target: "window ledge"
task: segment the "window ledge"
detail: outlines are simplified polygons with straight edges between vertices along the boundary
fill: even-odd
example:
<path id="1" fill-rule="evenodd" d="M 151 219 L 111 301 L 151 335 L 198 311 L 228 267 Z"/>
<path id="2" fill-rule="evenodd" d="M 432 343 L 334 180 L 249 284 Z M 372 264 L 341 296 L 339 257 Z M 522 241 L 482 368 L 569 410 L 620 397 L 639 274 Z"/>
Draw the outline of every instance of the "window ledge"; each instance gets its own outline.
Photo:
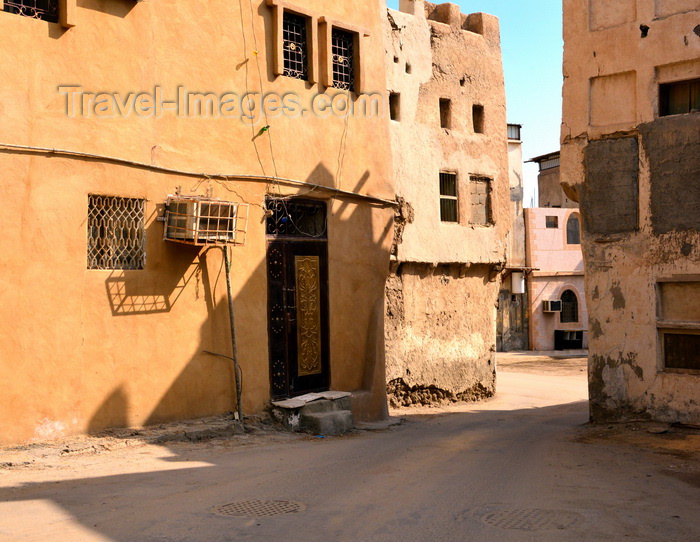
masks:
<path id="1" fill-rule="evenodd" d="M 676 330 L 680 329 L 689 330 L 696 330 L 700 331 L 700 322 L 694 321 L 674 321 L 658 320 L 656 326 L 657 324 L 657 329 L 661 329 Z"/>

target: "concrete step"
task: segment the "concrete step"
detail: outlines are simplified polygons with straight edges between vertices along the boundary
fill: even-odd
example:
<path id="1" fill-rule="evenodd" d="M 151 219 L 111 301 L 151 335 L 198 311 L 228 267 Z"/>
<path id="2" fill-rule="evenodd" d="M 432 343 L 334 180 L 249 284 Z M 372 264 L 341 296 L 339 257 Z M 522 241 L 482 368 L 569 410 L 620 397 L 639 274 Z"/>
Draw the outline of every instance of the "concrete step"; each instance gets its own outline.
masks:
<path id="1" fill-rule="evenodd" d="M 353 430 L 354 426 L 353 416 L 351 410 L 334 410 L 326 412 L 318 412 L 302 413 L 300 419 L 300 426 L 302 431 L 316 435 L 333 436 L 344 434 Z"/>
<path id="2" fill-rule="evenodd" d="M 271 416 L 282 424 L 285 429 L 292 431 L 303 431 L 316 434 L 332 435 L 345 433 L 353 428 L 353 422 L 351 408 L 351 396 L 350 392 L 332 391 L 312 393 L 284 400 L 272 402 Z M 308 421 L 303 423 L 304 417 L 308 417 Z M 329 413 L 332 416 L 321 416 Z"/>
<path id="3" fill-rule="evenodd" d="M 300 411 L 302 414 L 307 413 L 316 413 L 329 412 L 341 410 L 351 410 L 351 401 L 350 397 L 345 397 L 334 400 L 317 400 L 306 404 Z"/>

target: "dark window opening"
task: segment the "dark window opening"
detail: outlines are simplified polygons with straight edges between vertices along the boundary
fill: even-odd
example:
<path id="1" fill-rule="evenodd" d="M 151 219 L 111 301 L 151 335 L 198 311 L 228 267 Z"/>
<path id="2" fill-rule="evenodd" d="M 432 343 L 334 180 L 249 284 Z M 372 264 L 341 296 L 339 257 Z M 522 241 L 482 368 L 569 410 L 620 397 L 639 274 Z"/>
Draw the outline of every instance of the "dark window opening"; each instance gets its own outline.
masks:
<path id="1" fill-rule="evenodd" d="M 266 235 L 277 237 L 304 237 L 322 239 L 327 238 L 326 202 L 321 201 L 298 199 L 288 199 L 266 198 L 266 210 L 271 213 L 266 220 Z"/>
<path id="2" fill-rule="evenodd" d="M 560 350 L 579 349 L 583 348 L 583 331 L 575 331 L 555 330 L 554 335 L 555 341 L 555 350 L 562 351 Z"/>
<path id="3" fill-rule="evenodd" d="M 473 123 L 473 127 L 474 133 L 484 133 L 484 107 L 480 105 L 473 105 L 472 111 Z"/>
<path id="4" fill-rule="evenodd" d="M 390 119 L 396 121 L 400 121 L 400 93 L 390 93 L 389 99 Z"/>
<path id="5" fill-rule="evenodd" d="M 411 64 L 407 62 L 405 66 L 405 71 L 407 74 L 411 74 L 412 72 L 412 66 Z"/>
<path id="6" fill-rule="evenodd" d="M 451 100 L 447 99 L 440 99 L 439 103 L 440 109 L 440 123 L 441 127 L 447 129 L 451 128 Z"/>
<path id="7" fill-rule="evenodd" d="M 285 11 L 283 17 L 283 46 L 284 68 L 283 75 L 290 77 L 304 80 L 308 80 L 309 75 L 308 66 L 307 18 L 302 16 L 291 13 Z"/>
<path id="8" fill-rule="evenodd" d="M 553 229 L 558 228 L 558 216 L 546 216 L 546 228 L 551 229 L 549 228 Z"/>
<path id="9" fill-rule="evenodd" d="M 670 333 L 663 333 L 664 362 L 664 366 L 669 369 L 696 370 L 700 371 L 700 335 L 696 334 Z"/>
<path id="10" fill-rule="evenodd" d="M 567 222 L 567 244 L 579 245 L 581 243 L 580 238 L 580 222 L 578 216 L 574 214 L 570 216 Z"/>
<path id="11" fill-rule="evenodd" d="M 470 181 L 470 223 L 477 225 L 488 225 L 493 223 L 492 217 L 491 200 L 491 179 L 484 177 L 471 176 Z"/>
<path id="12" fill-rule="evenodd" d="M 58 0 L 5 0 L 3 11 L 50 22 L 58 23 L 59 15 Z"/>
<path id="13" fill-rule="evenodd" d="M 700 79 L 659 85 L 660 116 L 664 116 L 689 113 L 696 111 L 700 111 Z"/>
<path id="14" fill-rule="evenodd" d="M 355 91 L 355 80 L 354 35 L 353 33 L 334 28 L 332 32 L 332 59 L 333 87 L 345 90 Z"/>
<path id="15" fill-rule="evenodd" d="M 578 308 L 578 301 L 575 293 L 570 290 L 565 290 L 562 294 L 561 298 L 562 304 L 562 310 L 560 316 L 560 323 L 575 323 L 579 321 Z"/>
<path id="16" fill-rule="evenodd" d="M 440 219 L 444 222 L 458 222 L 458 204 L 457 177 L 456 173 L 440 172 L 439 181 L 440 179 Z"/>

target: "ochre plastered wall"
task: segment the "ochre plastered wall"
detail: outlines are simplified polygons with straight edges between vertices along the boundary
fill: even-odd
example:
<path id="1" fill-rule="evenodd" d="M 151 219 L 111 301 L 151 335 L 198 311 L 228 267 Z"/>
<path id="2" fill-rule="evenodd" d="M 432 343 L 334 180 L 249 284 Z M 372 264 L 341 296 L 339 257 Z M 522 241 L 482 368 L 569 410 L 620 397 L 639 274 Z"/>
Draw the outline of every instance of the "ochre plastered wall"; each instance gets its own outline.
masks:
<path id="1" fill-rule="evenodd" d="M 6 196 L 0 279 L 0 379 L 3 383 L 3 399 L 0 403 L 0 443 L 8 444 L 127 425 L 132 426 L 232 411 L 235 402 L 229 361 L 206 354 L 205 350 L 231 355 L 222 253 L 163 242 L 159 217 L 166 196 L 181 187 L 184 195 L 206 195 L 252 204 L 246 245 L 234 248 L 232 276 L 240 363 L 244 374 L 243 405 L 246 414 L 264 409 L 269 400 L 265 240 L 262 207 L 267 192 L 293 194 L 298 190 L 270 183 L 168 174 L 106 161 L 3 149 L 0 153 L 3 192 Z M 261 1 L 239 4 L 218 2 L 80 2 L 73 29 L 0 11 L 0 143 L 67 149 L 188 171 L 250 175 L 275 175 L 385 198 L 394 198 L 387 120 L 383 117 L 269 118 L 270 130 L 259 134 L 264 120 L 253 128 L 237 119 L 183 118 L 165 112 L 161 118 L 68 118 L 60 85 L 81 85 L 86 92 L 151 92 L 157 84 L 171 100 L 182 85 L 192 92 L 253 92 L 296 93 L 304 100 L 328 89 L 272 74 L 271 10 Z M 393 210 L 316 189 L 309 195 L 329 201 L 331 388 L 365 391 L 355 405 L 358 419 L 385 416 L 383 328 L 383 295 L 392 235 Z M 86 219 L 89 193 L 146 199 L 147 261 L 144 271 L 86 270 Z M 364 59 L 367 92 L 385 90 L 379 1 L 336 5 L 310 0 L 304 4 L 314 13 L 368 29 Z"/>
<path id="2" fill-rule="evenodd" d="M 579 194 L 583 219 L 583 247 L 586 270 L 586 291 L 590 317 L 589 380 L 592 419 L 599 420 L 647 417 L 667 421 L 700 423 L 700 376 L 686 372 L 665 371 L 659 321 L 661 310 L 657 297 L 658 283 L 690 281 L 700 273 L 700 237 L 697 230 L 697 207 L 692 205 L 700 191 L 700 164 L 697 157 L 700 115 L 693 113 L 660 118 L 659 84 L 700 78 L 700 6 L 693 0 L 626 0 L 619 2 L 564 0 L 564 95 L 562 137 L 562 173 Z M 690 328 L 699 324 L 689 317 Z"/>
<path id="3" fill-rule="evenodd" d="M 388 92 L 399 96 L 401 115 L 390 123 L 396 193 L 407 202 L 401 214 L 401 236 L 397 236 L 392 259 L 393 275 L 387 286 L 387 379 L 396 403 L 429 403 L 445 399 L 475 399 L 495 393 L 496 306 L 501 270 L 507 261 L 507 236 L 512 226 L 504 86 L 498 18 L 485 14 L 461 14 L 457 5 L 448 3 L 436 5 L 418 0 L 401 4 L 401 12 L 389 10 L 384 27 Z M 471 175 L 491 178 L 491 225 L 469 224 L 470 208 L 469 184 Z M 457 174 L 459 222 L 441 222 L 439 173 L 443 171 Z M 475 130 L 472 113 L 475 104 L 484 108 L 483 134 Z M 441 127 L 440 100 L 450 100 L 449 126 Z"/>

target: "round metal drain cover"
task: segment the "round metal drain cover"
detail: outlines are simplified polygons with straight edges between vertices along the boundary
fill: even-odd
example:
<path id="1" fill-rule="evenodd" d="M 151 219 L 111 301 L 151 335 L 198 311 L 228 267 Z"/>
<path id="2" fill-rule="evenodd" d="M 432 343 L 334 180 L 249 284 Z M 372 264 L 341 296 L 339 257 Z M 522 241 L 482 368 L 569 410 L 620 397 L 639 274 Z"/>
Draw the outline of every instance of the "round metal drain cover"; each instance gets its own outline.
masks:
<path id="1" fill-rule="evenodd" d="M 502 510 L 493 510 L 486 513 L 481 517 L 481 521 L 487 525 L 504 529 L 514 529 L 531 531 L 546 530 L 558 530 L 570 528 L 584 518 L 580 515 L 572 512 L 552 510 L 526 509 L 504 509 Z"/>
<path id="2" fill-rule="evenodd" d="M 267 501 L 253 500 L 251 501 L 243 501 L 226 504 L 218 506 L 213 510 L 215 514 L 224 516 L 241 517 L 263 517 L 302 512 L 306 507 L 300 502 L 271 500 Z"/>

